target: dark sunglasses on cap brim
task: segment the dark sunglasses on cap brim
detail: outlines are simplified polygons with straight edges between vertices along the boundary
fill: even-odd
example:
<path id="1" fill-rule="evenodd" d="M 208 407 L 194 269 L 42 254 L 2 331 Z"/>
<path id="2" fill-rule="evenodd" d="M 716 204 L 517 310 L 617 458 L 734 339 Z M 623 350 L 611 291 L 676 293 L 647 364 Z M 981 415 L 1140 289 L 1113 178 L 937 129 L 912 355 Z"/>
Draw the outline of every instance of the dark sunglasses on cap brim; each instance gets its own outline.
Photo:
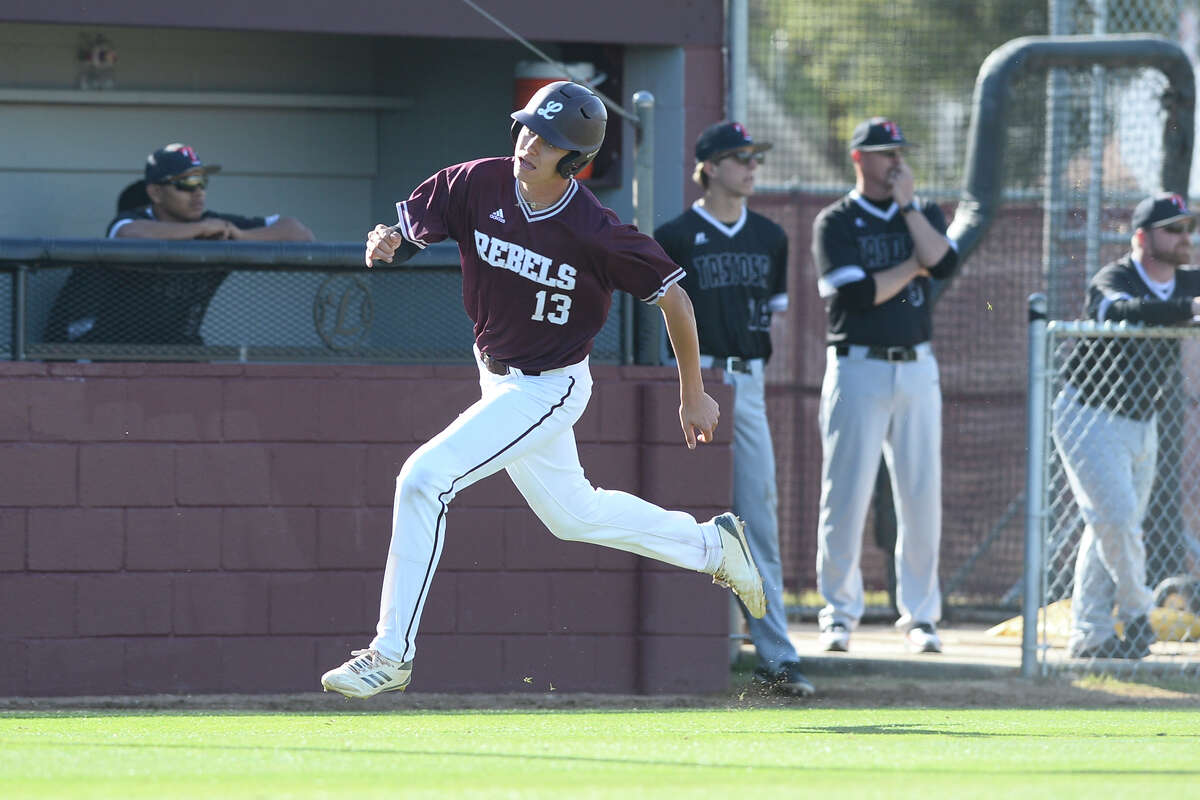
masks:
<path id="1" fill-rule="evenodd" d="M 1178 222 L 1167 225 L 1161 227 L 1161 229 L 1173 234 L 1191 234 L 1195 232 L 1196 226 L 1196 222 L 1193 220 L 1185 222 Z"/>

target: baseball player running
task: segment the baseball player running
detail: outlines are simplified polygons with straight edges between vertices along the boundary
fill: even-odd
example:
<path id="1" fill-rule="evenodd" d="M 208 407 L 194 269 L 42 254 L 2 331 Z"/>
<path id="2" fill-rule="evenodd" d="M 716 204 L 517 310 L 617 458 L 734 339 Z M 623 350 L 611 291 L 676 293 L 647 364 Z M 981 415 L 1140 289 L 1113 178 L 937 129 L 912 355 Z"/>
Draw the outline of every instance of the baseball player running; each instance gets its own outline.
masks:
<path id="1" fill-rule="evenodd" d="M 845 651 L 864 608 L 860 560 L 864 522 L 882 453 L 890 472 L 898 522 L 896 556 L 898 622 L 912 648 L 920 652 L 941 652 L 936 626 L 941 614 L 938 562 L 941 527 L 941 400 L 938 369 L 929 341 L 932 331 L 931 278 L 946 279 L 958 267 L 955 244 L 945 236 L 946 223 L 938 206 L 915 197 L 912 173 L 902 154 L 907 142 L 896 123 L 878 116 L 858 125 L 849 144 L 856 174 L 856 188 L 818 214 L 813 227 L 813 257 L 819 275 L 818 286 L 828 311 L 827 360 L 819 409 L 823 451 L 817 558 L 818 585 L 826 604 L 819 613 L 820 641 L 825 650 Z"/>
<path id="2" fill-rule="evenodd" d="M 688 448 L 711 441 L 720 414 L 716 402 L 704 391 L 693 311 L 688 295 L 677 284 L 684 273 L 651 238 L 624 224 L 572 177 L 597 154 L 605 134 L 607 111 L 587 87 L 561 80 L 543 87 L 512 117 L 513 157 L 474 160 L 442 169 L 419 186 L 408 199 L 397 204 L 399 225 L 378 225 L 367 237 L 365 261 L 401 262 L 431 243 L 450 238 L 459 243 L 465 308 L 474 325 L 481 398 L 406 461 L 397 480 L 391 542 L 384 575 L 377 634 L 370 645 L 322 676 L 322 687 L 357 699 L 406 688 L 410 680 L 421 614 L 443 546 L 448 505 L 459 491 L 503 468 L 539 518 L 558 538 L 593 542 L 713 575 L 714 581 L 731 588 L 756 618 L 766 613 L 762 584 L 739 519 L 729 512 L 702 523 L 687 513 L 663 509 L 628 493 L 593 488 L 580 464 L 572 428 L 586 407 L 593 386 L 587 357 L 610 307 L 613 290 L 620 289 L 661 308 L 678 361 L 681 400 L 679 416 Z"/>
<path id="3" fill-rule="evenodd" d="M 688 270 L 681 282 L 694 304 L 699 332 L 702 364 L 723 367 L 725 382 L 733 386 L 734 512 L 746 521 L 748 542 L 763 578 L 769 612 L 761 620 L 750 616 L 747 621 L 759 662 L 753 679 L 760 685 L 782 694 L 810 696 L 815 688 L 801 670 L 798 656 L 788 634 L 778 536 L 776 463 L 766 411 L 764 369 L 772 351 L 770 328 L 772 313 L 787 310 L 788 241 L 782 227 L 747 208 L 746 199 L 753 194 L 757 167 L 772 144 L 754 141 L 741 123 L 726 121 L 709 126 L 696 140 L 693 179 L 705 192 L 689 209 L 657 229 L 654 235 L 674 261 Z"/>

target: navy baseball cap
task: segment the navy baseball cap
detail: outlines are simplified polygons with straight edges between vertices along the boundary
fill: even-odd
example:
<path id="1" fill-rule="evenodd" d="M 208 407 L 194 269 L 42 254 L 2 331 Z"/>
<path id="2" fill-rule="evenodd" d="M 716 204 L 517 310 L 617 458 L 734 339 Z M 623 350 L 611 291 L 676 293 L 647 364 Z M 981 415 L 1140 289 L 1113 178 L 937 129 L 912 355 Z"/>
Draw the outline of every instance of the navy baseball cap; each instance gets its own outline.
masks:
<path id="1" fill-rule="evenodd" d="M 148 156 L 145 168 L 145 181 L 149 184 L 158 184 L 167 182 L 184 173 L 196 171 L 206 175 L 220 171 L 221 166 L 216 164 L 204 165 L 193 148 L 181 143 L 173 143 L 155 151 Z"/>
<path id="2" fill-rule="evenodd" d="M 695 145 L 695 158 L 697 162 L 708 161 L 726 153 L 748 147 L 753 148 L 753 152 L 762 152 L 770 149 L 773 145 L 767 142 L 755 142 L 740 122 L 725 121 L 714 124 L 703 131 L 698 138 Z"/>
<path id="3" fill-rule="evenodd" d="M 871 151 L 881 151 L 913 146 L 905 138 L 898 125 L 894 122 L 884 117 L 873 117 L 861 123 L 854 129 L 850 142 L 850 150 Z"/>
<path id="4" fill-rule="evenodd" d="M 1178 221 L 1188 219 L 1195 219 L 1197 215 L 1188 209 L 1186 199 L 1179 194 L 1161 193 L 1143 199 L 1136 207 L 1133 213 L 1131 222 L 1132 230 L 1156 228 L 1165 226 Z"/>

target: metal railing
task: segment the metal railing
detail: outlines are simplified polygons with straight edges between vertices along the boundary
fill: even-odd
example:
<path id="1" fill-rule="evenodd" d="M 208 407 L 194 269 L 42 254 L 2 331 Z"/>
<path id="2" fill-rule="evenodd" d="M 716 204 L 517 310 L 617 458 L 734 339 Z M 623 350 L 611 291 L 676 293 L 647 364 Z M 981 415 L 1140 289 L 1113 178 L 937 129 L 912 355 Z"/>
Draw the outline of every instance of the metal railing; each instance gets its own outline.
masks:
<path id="1" fill-rule="evenodd" d="M 15 360 L 152 360 L 440 363 L 470 362 L 473 330 L 463 308 L 458 249 L 451 241 L 430 246 L 402 265 L 365 268 L 361 243 L 268 243 L 140 240 L 0 238 L 0 327 L 9 332 L 8 342 L 0 337 L 0 356 Z M 615 301 L 608 321 L 595 343 L 592 360 L 602 363 L 633 363 L 633 340 L 625 325 L 628 304 Z"/>

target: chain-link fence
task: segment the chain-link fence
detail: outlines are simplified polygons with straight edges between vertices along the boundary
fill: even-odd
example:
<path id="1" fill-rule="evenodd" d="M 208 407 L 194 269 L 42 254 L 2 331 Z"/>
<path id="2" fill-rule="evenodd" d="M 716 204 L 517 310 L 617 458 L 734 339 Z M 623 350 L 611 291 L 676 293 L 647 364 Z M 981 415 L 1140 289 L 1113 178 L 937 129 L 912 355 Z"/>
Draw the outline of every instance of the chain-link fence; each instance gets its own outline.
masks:
<path id="1" fill-rule="evenodd" d="M 1200 674 L 1200 467 L 1200 449 L 1193 434 L 1200 422 L 1200 329 L 1053 322 L 1046 327 L 1044 382 L 1033 407 L 1043 424 L 1031 427 L 1045 432 L 1039 448 L 1046 456 L 1036 517 L 1042 521 L 1042 579 L 1038 633 L 1042 664 L 1050 668 L 1100 668 L 1120 675 L 1146 668 Z"/>
<path id="2" fill-rule="evenodd" d="M 774 322 L 775 355 L 768 369 L 768 403 L 778 453 L 785 582 L 794 591 L 814 588 L 820 457 L 816 412 L 824 363 L 825 316 L 810 258 L 812 221 L 818 211 L 854 185 L 846 141 L 855 124 L 872 115 L 895 119 L 916 147 L 908 151 L 919 195 L 938 201 L 952 219 L 966 178 L 967 145 L 976 77 L 987 54 L 1016 37 L 1051 34 L 1150 33 L 1181 41 L 1193 58 L 1197 2 L 995 0 L 901 3 L 870 0 L 837 6 L 808 0 L 751 0 L 747 126 L 756 137 L 776 143 L 761 170 L 752 207 L 782 223 L 792 239 L 791 310 Z M 1084 63 L 1071 69 L 1024 71 L 1011 86 L 1000 201 L 987 235 L 969 257 L 961 273 L 936 301 L 933 343 L 939 359 L 944 402 L 944 523 L 940 569 L 948 615 L 982 608 L 989 614 L 1015 614 L 1020 602 L 1025 478 L 1026 298 L 1035 291 L 1049 294 L 1052 316 L 1069 318 L 1079 312 L 1088 275 L 1129 248 L 1129 216 L 1138 199 L 1160 188 L 1168 81 L 1159 70 L 1137 67 L 1104 70 Z M 888 513 L 868 518 L 866 540 L 862 563 L 867 589 L 886 589 L 893 536 L 887 535 Z"/>

